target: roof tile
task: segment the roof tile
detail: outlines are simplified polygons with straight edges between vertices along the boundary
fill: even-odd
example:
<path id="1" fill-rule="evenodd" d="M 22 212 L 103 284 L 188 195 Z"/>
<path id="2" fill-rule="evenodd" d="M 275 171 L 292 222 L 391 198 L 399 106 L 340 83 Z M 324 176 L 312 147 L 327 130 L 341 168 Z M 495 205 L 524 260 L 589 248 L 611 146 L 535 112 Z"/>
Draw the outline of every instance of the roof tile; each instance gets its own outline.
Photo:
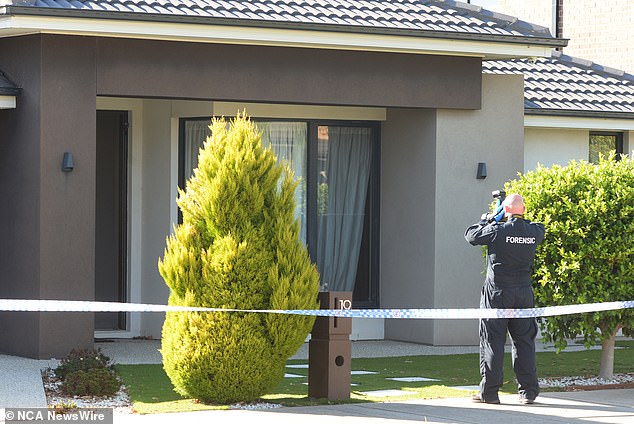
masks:
<path id="1" fill-rule="evenodd" d="M 158 14 L 168 16 L 196 16 L 212 19 L 219 16 L 240 21 L 294 22 L 299 23 L 327 25 L 334 24 L 355 27 L 371 27 L 393 30 L 441 31 L 457 34 L 516 36 L 554 40 L 547 28 L 520 21 L 515 18 L 491 12 L 476 6 L 455 1 L 430 0 L 164 0 L 32 0 L 31 6 L 20 4 L 21 7 L 38 7 L 38 13 L 44 14 L 47 8 L 85 13 L 91 12 L 116 14 L 122 12 L 141 14 Z"/>
<path id="2" fill-rule="evenodd" d="M 496 74 L 505 73 L 523 73 L 525 82 L 524 101 L 527 110 L 536 110 L 545 109 L 569 113 L 582 112 L 605 113 L 621 113 L 634 114 L 634 76 L 617 70 L 600 66 L 589 61 L 571 57 L 554 51 L 552 58 L 529 59 L 498 61 L 483 61 L 483 72 Z"/>

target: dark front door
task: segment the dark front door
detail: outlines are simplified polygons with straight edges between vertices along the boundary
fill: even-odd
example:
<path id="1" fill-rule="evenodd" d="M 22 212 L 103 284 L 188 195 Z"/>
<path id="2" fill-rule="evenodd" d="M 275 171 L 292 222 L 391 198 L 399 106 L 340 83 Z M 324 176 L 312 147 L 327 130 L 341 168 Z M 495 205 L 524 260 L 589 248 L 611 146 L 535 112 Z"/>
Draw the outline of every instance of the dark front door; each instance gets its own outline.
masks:
<path id="1" fill-rule="evenodd" d="M 95 301 L 127 302 L 127 172 L 128 140 L 128 111 L 97 111 L 97 128 L 96 141 L 97 145 L 96 186 L 96 232 Z M 95 313 L 95 330 L 126 330 L 126 313 Z"/>

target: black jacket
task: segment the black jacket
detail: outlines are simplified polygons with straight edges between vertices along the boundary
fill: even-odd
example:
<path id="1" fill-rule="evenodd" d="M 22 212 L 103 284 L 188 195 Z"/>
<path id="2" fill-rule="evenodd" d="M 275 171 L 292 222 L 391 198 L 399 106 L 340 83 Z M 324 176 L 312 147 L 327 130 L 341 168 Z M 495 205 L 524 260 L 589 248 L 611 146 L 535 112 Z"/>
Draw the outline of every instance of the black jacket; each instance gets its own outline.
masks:
<path id="1" fill-rule="evenodd" d="M 502 223 L 482 221 L 469 227 L 465 233 L 465 238 L 471 245 L 487 245 L 487 272 L 486 281 L 500 287 L 515 287 L 530 286 L 534 258 L 537 246 L 543 241 L 545 233 L 544 225 L 538 223 L 534 223 L 524 219 L 520 216 L 514 216 L 506 222 Z"/>

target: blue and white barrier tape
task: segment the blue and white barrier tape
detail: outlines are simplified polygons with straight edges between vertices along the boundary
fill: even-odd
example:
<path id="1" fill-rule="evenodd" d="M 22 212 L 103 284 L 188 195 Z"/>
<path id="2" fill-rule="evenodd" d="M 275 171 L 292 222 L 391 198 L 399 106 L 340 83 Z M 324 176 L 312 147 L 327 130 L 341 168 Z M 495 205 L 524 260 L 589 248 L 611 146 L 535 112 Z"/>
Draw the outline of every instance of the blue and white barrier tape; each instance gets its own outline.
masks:
<path id="1" fill-rule="evenodd" d="M 0 299 L 0 311 L 55 312 L 208 312 L 270 313 L 330 317 L 418 319 L 479 319 L 502 318 L 532 318 L 634 308 L 634 301 L 623 301 L 520 309 L 483 309 L 475 308 L 453 309 L 330 309 L 308 310 L 259 310 L 172 306 L 149 304 L 88 301 L 42 300 Z"/>

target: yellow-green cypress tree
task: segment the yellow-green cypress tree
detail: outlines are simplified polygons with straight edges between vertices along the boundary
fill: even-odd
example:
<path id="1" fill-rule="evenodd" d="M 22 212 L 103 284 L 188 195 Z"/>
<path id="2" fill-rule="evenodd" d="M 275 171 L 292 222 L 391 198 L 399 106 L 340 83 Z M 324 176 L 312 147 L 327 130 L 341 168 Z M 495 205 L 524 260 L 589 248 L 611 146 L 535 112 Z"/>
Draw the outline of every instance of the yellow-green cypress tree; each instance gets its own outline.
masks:
<path id="1" fill-rule="evenodd" d="M 177 200 L 184 219 L 168 239 L 163 258 L 159 260 L 159 270 L 170 290 L 169 305 L 246 309 L 317 309 L 318 274 L 299 235 L 299 224 L 294 215 L 295 204 L 294 195 L 296 185 L 290 170 L 278 164 L 272 151 L 261 146 L 261 135 L 253 123 L 244 115 L 239 115 L 228 124 L 224 119 L 212 119 L 211 133 L 200 152 L 198 167 Z M 208 402 L 223 403 L 254 400 L 272 390 L 283 378 L 286 360 L 298 350 L 312 327 L 314 318 L 294 315 L 225 312 L 205 313 L 168 313 L 163 327 L 162 350 L 164 368 L 178 393 Z"/>

